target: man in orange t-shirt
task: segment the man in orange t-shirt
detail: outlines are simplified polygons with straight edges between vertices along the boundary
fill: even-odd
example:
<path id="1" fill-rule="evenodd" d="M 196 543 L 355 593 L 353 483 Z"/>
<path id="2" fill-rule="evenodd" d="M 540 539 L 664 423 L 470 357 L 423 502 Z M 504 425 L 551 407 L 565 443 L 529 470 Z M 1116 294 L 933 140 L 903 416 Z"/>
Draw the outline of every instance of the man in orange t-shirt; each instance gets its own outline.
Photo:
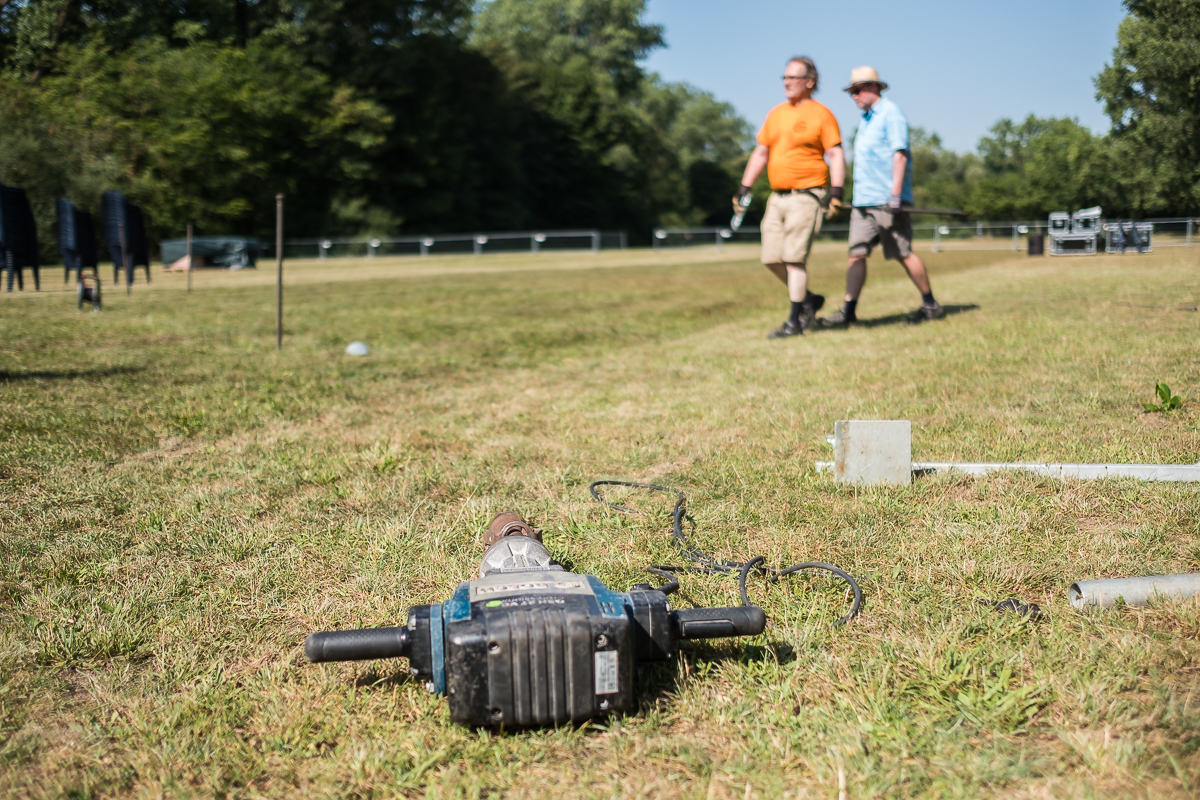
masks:
<path id="1" fill-rule="evenodd" d="M 774 108 L 768 115 L 757 137 L 758 144 L 748 161 L 734 205 L 735 213 L 752 185 L 766 167 L 772 191 L 761 225 L 762 261 L 787 287 L 791 304 L 789 317 L 769 338 L 782 338 L 799 335 L 812 325 L 817 310 L 823 305 L 824 296 L 808 293 L 806 265 L 813 239 L 820 228 L 822 215 L 833 220 L 842 206 L 845 163 L 837 121 L 827 107 L 812 99 L 820 78 L 814 63 L 806 57 L 795 57 L 788 61 L 783 78 L 786 102 Z"/>

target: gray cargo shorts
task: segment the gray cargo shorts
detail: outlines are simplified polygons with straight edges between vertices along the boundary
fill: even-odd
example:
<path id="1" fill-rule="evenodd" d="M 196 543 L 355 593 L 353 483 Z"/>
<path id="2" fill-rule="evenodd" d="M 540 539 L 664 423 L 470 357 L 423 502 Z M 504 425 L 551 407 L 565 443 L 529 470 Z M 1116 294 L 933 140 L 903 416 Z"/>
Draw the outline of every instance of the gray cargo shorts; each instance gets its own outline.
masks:
<path id="1" fill-rule="evenodd" d="M 904 210 L 893 212 L 885 208 L 869 207 L 854 207 L 851 211 L 849 239 L 849 257 L 854 258 L 864 258 L 870 255 L 876 245 L 882 243 L 885 260 L 904 260 L 912 254 L 912 228 L 910 215 Z"/>

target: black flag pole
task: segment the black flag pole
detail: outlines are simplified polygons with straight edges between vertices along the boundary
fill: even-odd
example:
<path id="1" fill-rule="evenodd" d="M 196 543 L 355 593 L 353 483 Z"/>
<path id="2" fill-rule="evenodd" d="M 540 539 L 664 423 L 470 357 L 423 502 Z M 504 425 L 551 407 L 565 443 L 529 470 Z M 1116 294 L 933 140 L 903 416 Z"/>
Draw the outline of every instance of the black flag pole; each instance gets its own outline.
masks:
<path id="1" fill-rule="evenodd" d="M 277 351 L 282 349 L 283 315 L 283 201 L 284 195 L 281 193 L 276 195 L 276 243 L 277 269 L 276 298 L 277 302 L 276 317 L 276 339 Z"/>
<path id="2" fill-rule="evenodd" d="M 187 275 L 187 290 L 190 294 L 192 290 L 193 247 L 192 245 L 193 227 L 192 222 L 189 221 L 187 225 L 187 258 L 188 262 Z"/>

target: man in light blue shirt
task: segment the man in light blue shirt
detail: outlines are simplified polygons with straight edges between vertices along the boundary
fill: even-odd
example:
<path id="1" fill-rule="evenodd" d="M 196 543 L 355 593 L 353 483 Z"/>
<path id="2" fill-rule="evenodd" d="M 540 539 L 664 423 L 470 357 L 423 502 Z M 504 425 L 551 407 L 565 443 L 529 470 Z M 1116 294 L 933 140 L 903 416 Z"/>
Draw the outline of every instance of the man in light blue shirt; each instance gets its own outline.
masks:
<path id="1" fill-rule="evenodd" d="M 912 169 L 908 124 L 900 108 L 880 95 L 887 87 L 871 66 L 852 69 L 851 84 L 846 88 L 864 114 L 854 138 L 854 178 L 849 243 L 849 257 L 844 304 L 840 310 L 818 321 L 825 327 L 846 326 L 857 321 L 856 306 L 867 277 L 867 258 L 876 245 L 882 244 L 885 259 L 900 261 L 922 295 L 922 306 L 907 316 L 911 323 L 943 317 L 945 312 L 933 296 L 925 264 L 912 250 L 912 229 L 910 216 L 903 208 L 913 204 Z"/>

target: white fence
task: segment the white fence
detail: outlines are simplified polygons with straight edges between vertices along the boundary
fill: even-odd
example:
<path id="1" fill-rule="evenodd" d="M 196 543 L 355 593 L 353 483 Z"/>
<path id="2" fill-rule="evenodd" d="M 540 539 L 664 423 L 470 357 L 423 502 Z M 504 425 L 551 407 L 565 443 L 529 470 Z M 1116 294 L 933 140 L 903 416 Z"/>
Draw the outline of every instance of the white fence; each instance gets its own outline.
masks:
<path id="1" fill-rule="evenodd" d="M 415 235 L 398 237 L 300 238 L 284 240 L 284 255 L 288 258 L 328 258 L 394 256 L 473 255 L 524 252 L 535 254 L 546 251 L 569 250 L 597 251 L 629 247 L 625 231 L 575 230 L 537 231 Z M 928 242 L 933 252 L 951 249 L 1025 250 L 1030 234 L 1047 234 L 1047 220 L 956 223 L 922 222 L 915 216 L 913 228 L 914 242 Z M 761 242 L 758 226 L 744 226 L 735 232 L 726 225 L 680 228 L 657 228 L 652 231 L 652 245 L 655 250 L 662 248 Z M 1153 224 L 1153 247 L 1191 247 L 1200 230 L 1200 218 L 1162 218 L 1136 221 L 1140 224 Z M 849 223 L 824 224 L 816 241 L 830 243 L 848 241 Z M 274 245 L 264 242 L 263 257 L 274 257 Z M 1106 223 L 1127 222 L 1110 218 Z"/>
<path id="2" fill-rule="evenodd" d="M 602 249 L 628 248 L 626 232 L 608 232 L 597 230 L 560 230 L 556 231 L 540 231 L 458 234 L 433 234 L 395 237 L 305 238 L 289 239 L 284 241 L 284 256 L 290 258 L 329 258 L 409 255 L 422 256 L 451 254 L 480 256 L 508 252 L 526 252 L 537 254 L 544 251 L 579 250 L 598 252 Z M 268 245 L 263 250 L 273 252 L 275 247 Z"/>
<path id="3" fill-rule="evenodd" d="M 920 222 L 918 216 L 913 226 L 914 241 L 929 242 L 934 252 L 950 249 L 968 249 L 1025 250 L 1030 233 L 1047 235 L 1047 220 L 956 223 Z M 703 245 L 721 246 L 727 243 L 757 243 L 761 241 L 759 227 L 744 226 L 735 232 L 725 225 L 683 228 L 658 228 L 652 232 L 654 249 Z M 1196 234 L 1200 234 L 1200 218 L 1161 218 L 1136 221 L 1139 225 L 1152 223 L 1154 247 L 1192 247 Z M 817 242 L 844 242 L 848 240 L 849 223 L 824 224 L 817 238 Z M 1107 219 L 1106 223 L 1125 222 L 1129 220 Z"/>

